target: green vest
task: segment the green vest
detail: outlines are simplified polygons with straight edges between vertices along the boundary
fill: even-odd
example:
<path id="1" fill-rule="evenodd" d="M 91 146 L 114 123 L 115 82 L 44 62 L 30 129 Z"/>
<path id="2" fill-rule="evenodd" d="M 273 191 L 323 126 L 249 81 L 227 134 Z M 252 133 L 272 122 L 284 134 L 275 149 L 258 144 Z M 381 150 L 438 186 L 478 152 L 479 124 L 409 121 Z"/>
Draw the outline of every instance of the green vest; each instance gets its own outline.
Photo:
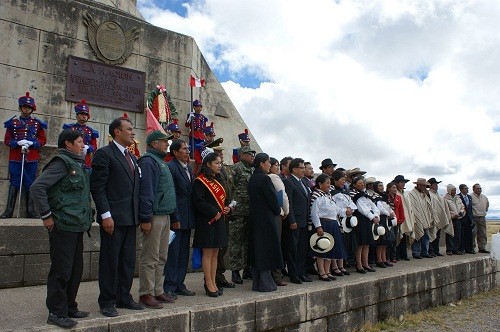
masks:
<path id="1" fill-rule="evenodd" d="M 173 178 L 166 162 L 162 159 L 153 153 L 148 151 L 140 158 L 149 157 L 154 159 L 160 168 L 160 175 L 155 195 L 153 206 L 153 215 L 165 215 L 170 214 L 174 212 L 176 207 L 176 196 Z"/>
<path id="2" fill-rule="evenodd" d="M 48 201 L 55 224 L 58 229 L 71 232 L 85 232 L 90 228 L 92 221 L 89 177 L 82 164 L 67 155 L 60 153 L 51 159 L 59 158 L 65 162 L 67 169 L 66 175 L 48 190 Z"/>

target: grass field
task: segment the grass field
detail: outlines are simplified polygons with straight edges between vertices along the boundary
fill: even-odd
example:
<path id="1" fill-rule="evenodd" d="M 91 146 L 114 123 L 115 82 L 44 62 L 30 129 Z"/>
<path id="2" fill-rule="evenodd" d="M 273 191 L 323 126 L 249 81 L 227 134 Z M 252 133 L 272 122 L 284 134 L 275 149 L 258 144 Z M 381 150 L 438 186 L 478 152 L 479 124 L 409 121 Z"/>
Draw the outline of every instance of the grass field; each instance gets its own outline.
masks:
<path id="1" fill-rule="evenodd" d="M 487 221 L 487 224 L 488 242 L 492 240 L 491 239 L 492 234 L 494 234 L 498 232 L 500 232 L 500 221 L 496 220 L 494 221 Z"/>

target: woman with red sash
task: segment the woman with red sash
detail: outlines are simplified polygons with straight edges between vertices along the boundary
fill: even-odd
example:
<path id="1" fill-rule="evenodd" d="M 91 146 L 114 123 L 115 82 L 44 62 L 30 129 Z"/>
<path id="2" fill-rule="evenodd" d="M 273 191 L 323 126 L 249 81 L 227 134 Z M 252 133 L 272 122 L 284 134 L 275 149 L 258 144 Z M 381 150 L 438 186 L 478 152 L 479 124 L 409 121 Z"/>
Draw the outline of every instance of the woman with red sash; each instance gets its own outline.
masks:
<path id="1" fill-rule="evenodd" d="M 225 226 L 224 219 L 225 215 L 231 210 L 227 205 L 227 200 L 225 191 L 222 185 L 218 180 L 222 165 L 220 157 L 215 153 L 209 151 L 212 149 L 208 149 L 202 153 L 203 163 L 198 176 L 193 183 L 192 196 L 192 200 L 195 212 L 196 228 L 193 243 L 193 247 L 202 248 L 202 268 L 204 275 L 206 296 L 215 297 L 222 295 L 222 291 L 217 288 L 215 280 L 217 265 L 217 257 L 219 248 L 227 247 L 228 243 L 227 231 Z"/>

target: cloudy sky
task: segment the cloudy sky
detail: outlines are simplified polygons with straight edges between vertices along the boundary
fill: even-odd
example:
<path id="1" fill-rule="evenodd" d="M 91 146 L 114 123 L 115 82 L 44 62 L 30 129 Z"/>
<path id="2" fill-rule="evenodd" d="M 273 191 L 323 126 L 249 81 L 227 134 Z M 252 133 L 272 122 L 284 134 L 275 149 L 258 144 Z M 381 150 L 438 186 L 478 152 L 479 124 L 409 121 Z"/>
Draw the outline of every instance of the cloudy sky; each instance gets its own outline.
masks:
<path id="1" fill-rule="evenodd" d="M 414 181 L 419 177 L 434 177 L 443 181 L 440 191 L 444 192 L 445 185 L 480 182 L 491 203 L 490 216 L 500 217 L 500 2 L 496 0 L 413 0 L 317 0 L 308 2 L 291 0 L 153 0 L 138 0 L 139 9 L 148 22 L 163 28 L 192 36 L 263 150 L 278 159 L 289 155 L 311 161 L 317 172 L 322 159 L 330 158 L 344 168 L 359 167 L 386 183 L 398 173 Z"/>

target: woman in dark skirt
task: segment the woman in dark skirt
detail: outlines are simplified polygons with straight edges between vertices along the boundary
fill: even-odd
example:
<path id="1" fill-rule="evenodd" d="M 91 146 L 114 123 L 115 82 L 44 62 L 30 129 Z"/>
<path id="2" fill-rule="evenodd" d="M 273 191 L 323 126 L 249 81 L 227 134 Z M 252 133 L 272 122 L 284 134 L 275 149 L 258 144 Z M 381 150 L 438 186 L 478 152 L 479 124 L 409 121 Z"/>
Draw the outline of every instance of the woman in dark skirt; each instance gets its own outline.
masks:
<path id="1" fill-rule="evenodd" d="M 372 235 L 372 223 L 378 224 L 380 220 L 379 216 L 380 212 L 373 201 L 370 198 L 366 192 L 366 186 L 364 178 L 362 176 L 358 176 L 353 180 L 350 194 L 354 203 L 356 204 L 357 208 L 354 213 L 358 220 L 358 225 L 354 229 L 357 245 L 355 256 L 356 262 L 356 269 L 358 273 L 375 272 L 373 268 L 368 265 L 369 245 L 376 245 Z"/>
<path id="2" fill-rule="evenodd" d="M 223 294 L 216 286 L 215 278 L 217 266 L 217 257 L 219 248 L 227 247 L 228 243 L 227 233 L 224 221 L 224 217 L 230 210 L 224 189 L 222 185 L 218 180 L 222 165 L 220 157 L 214 152 L 204 154 L 202 167 L 198 176 L 193 183 L 192 198 L 195 213 L 196 227 L 193 243 L 193 247 L 202 248 L 202 267 L 205 283 L 204 287 L 207 295 L 212 297 L 216 297 Z"/>
<path id="3" fill-rule="evenodd" d="M 253 291 L 266 292 L 275 291 L 277 286 L 272 277 L 271 270 L 283 269 L 283 264 L 280 240 L 276 218 L 282 211 L 278 203 L 278 199 L 271 178 L 267 175 L 271 167 L 270 157 L 264 153 L 258 153 L 254 159 L 254 165 L 255 169 L 249 181 L 248 188 L 250 207 L 250 214 L 249 219 L 253 246 L 249 249 L 254 253 L 250 256 L 252 269 Z"/>
<path id="4" fill-rule="evenodd" d="M 319 276 L 319 280 L 328 281 L 337 279 L 330 273 L 331 262 L 335 260 L 342 260 L 347 257 L 340 228 L 337 221 L 339 210 L 330 193 L 330 189 L 331 185 L 329 176 L 325 174 L 321 174 L 316 178 L 315 185 L 315 189 L 311 196 L 311 220 L 316 230 L 317 235 L 321 237 L 325 232 L 331 234 L 334 240 L 334 245 L 332 250 L 320 253 L 316 252 L 316 263 Z M 336 275 L 343 275 L 336 264 L 334 271 Z"/>
<path id="5" fill-rule="evenodd" d="M 388 262 L 386 252 L 387 246 L 391 245 L 395 238 L 392 231 L 392 227 L 389 227 L 389 223 L 392 223 L 392 220 L 395 216 L 395 214 L 388 202 L 389 199 L 387 194 L 384 190 L 384 186 L 382 182 L 376 181 L 373 186 L 376 196 L 374 196 L 374 201 L 380 211 L 380 224 L 384 227 L 385 231 L 384 235 L 381 235 L 377 241 L 376 256 L 376 266 L 382 268 L 391 267 L 394 265 Z"/>

